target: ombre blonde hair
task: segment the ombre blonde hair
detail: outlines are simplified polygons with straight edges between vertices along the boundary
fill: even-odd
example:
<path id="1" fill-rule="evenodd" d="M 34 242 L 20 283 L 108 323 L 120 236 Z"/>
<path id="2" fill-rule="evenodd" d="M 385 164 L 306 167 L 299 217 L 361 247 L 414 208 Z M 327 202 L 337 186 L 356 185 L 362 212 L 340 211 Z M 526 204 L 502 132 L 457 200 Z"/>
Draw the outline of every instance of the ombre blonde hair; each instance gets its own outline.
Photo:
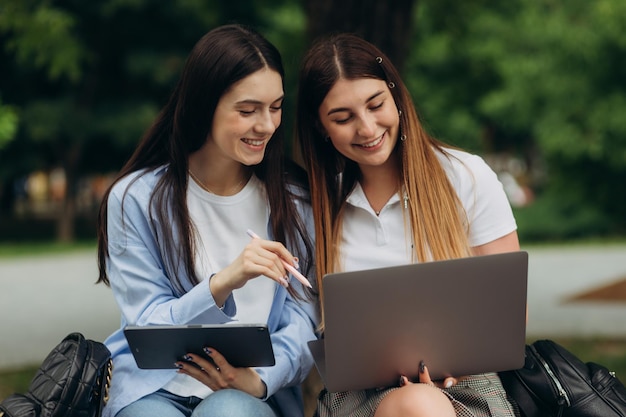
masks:
<path id="1" fill-rule="evenodd" d="M 410 95 L 397 70 L 380 50 L 365 40 L 350 34 L 338 34 L 318 40 L 304 57 L 300 73 L 297 106 L 296 133 L 300 154 L 308 173 L 316 237 L 316 277 L 320 301 L 323 306 L 322 276 L 340 270 L 342 217 L 347 197 L 354 187 L 359 177 L 359 166 L 338 152 L 326 137 L 319 118 L 319 106 L 338 79 L 374 78 L 386 81 L 396 105 L 401 110 L 399 135 L 406 137 L 398 141 L 392 157 L 396 157 L 399 181 L 398 190 L 408 203 L 405 218 L 410 224 L 416 259 L 420 262 L 465 257 L 470 255 L 467 217 L 458 197 L 441 164 L 437 152 L 451 159 L 443 144 L 427 134 L 422 127 Z M 322 312 L 321 331 L 324 326 L 324 316 Z"/>

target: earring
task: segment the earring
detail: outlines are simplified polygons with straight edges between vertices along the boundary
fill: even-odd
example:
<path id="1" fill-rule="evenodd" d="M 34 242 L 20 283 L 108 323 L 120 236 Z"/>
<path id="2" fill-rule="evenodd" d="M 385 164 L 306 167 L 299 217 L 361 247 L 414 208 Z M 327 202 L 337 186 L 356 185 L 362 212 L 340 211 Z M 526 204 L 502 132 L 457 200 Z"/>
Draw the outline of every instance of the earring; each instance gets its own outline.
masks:
<path id="1" fill-rule="evenodd" d="M 400 139 L 403 143 L 407 138 L 407 136 L 403 134 L 403 135 L 400 136 Z"/>
<path id="2" fill-rule="evenodd" d="M 402 114 L 402 110 L 398 110 L 398 115 L 401 116 Z"/>

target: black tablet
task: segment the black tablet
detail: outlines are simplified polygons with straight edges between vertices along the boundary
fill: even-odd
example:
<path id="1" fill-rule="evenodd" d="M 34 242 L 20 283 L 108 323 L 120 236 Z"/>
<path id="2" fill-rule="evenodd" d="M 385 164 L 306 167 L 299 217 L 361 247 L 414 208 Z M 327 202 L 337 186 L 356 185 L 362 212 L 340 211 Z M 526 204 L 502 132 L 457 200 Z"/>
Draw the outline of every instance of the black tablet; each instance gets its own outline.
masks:
<path id="1" fill-rule="evenodd" d="M 275 362 L 269 331 L 266 324 L 238 324 L 204 325 L 137 326 L 128 326 L 124 328 L 124 333 L 139 369 L 163 369 L 176 368 L 175 362 L 183 360 L 183 356 L 188 353 L 194 353 L 207 359 L 207 355 L 203 352 L 203 347 L 211 347 L 220 352 L 233 367 L 258 367 L 273 366 Z"/>

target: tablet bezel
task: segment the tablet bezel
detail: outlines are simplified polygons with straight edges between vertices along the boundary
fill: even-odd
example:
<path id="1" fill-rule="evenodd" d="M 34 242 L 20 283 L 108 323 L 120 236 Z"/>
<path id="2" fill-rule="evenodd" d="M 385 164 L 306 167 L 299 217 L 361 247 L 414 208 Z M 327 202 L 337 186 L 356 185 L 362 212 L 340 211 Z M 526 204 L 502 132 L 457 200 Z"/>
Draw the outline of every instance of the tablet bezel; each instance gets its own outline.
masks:
<path id="1" fill-rule="evenodd" d="M 269 330 L 266 324 L 238 324 L 202 325 L 137 326 L 125 326 L 124 333 L 139 369 L 169 369 L 176 368 L 176 361 L 184 361 L 183 356 L 188 353 L 193 353 L 211 360 L 203 351 L 204 347 L 212 348 L 222 354 L 233 367 L 259 367 L 274 366 L 275 360 Z"/>

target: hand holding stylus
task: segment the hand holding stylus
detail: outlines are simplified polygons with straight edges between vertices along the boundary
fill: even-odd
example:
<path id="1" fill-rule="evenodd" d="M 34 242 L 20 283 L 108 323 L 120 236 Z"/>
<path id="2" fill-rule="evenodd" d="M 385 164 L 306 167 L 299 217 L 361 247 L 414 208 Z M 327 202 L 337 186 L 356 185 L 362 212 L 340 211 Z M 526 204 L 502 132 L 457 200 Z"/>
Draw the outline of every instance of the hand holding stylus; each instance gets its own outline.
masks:
<path id="1" fill-rule="evenodd" d="M 308 279 L 301 274 L 294 266 L 288 263 L 288 262 L 281 258 L 281 261 L 284 267 L 299 281 L 308 288 L 312 288 L 312 287 Z M 248 229 L 247 232 L 248 235 L 253 238 L 261 238 L 256 234 L 252 230 Z"/>

